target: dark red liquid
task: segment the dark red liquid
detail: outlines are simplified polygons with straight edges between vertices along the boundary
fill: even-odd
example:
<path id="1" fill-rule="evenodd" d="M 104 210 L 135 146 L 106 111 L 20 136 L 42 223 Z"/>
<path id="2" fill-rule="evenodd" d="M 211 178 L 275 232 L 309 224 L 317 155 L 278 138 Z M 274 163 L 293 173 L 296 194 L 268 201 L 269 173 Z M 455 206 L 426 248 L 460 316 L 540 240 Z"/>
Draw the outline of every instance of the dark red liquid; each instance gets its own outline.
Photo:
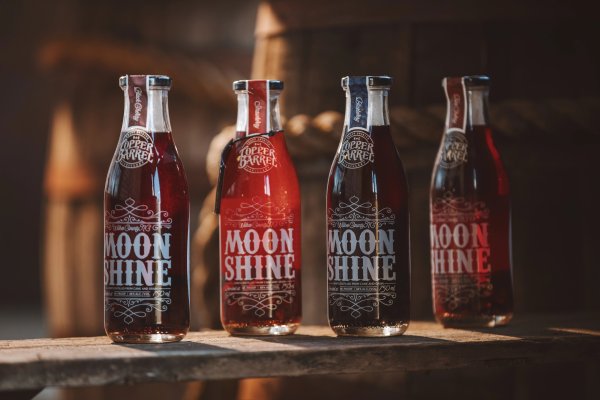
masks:
<path id="1" fill-rule="evenodd" d="M 167 335 L 167 341 L 181 339 L 189 330 L 188 255 L 189 213 L 189 196 L 187 182 L 183 166 L 179 158 L 170 132 L 150 132 L 154 145 L 154 154 L 151 161 L 137 168 L 125 168 L 113 160 L 107 179 L 105 194 L 105 236 L 111 232 L 117 235 L 122 232 L 117 229 L 127 229 L 132 242 L 138 233 L 146 230 L 149 237 L 158 234 L 169 239 L 168 256 L 157 254 L 157 258 L 170 262 L 170 268 L 164 267 L 168 271 L 162 277 L 164 285 L 156 283 L 159 278 L 154 274 L 153 278 L 154 284 L 150 288 L 145 285 L 121 285 L 117 287 L 107 284 L 105 276 L 105 330 L 110 337 L 117 341 L 156 341 L 149 338 L 149 335 Z M 114 210 L 124 218 L 130 218 L 131 223 L 124 228 L 108 229 L 109 213 Z M 110 300 L 115 292 L 130 292 L 131 302 Z M 152 297 L 161 291 L 165 291 L 162 300 L 156 300 L 154 304 L 143 296 Z M 131 260 L 140 260 L 133 250 L 126 259 Z M 131 276 L 132 282 L 137 282 L 135 271 Z M 144 306 L 137 302 L 136 297 L 148 305 Z M 111 259 L 107 254 L 105 240 L 105 260 Z M 122 274 L 122 281 L 126 281 L 126 276 Z M 165 283 L 170 277 L 170 284 Z"/>
<path id="2" fill-rule="evenodd" d="M 492 139 L 491 129 L 484 126 L 475 126 L 467 129 L 466 136 L 468 147 L 466 162 L 451 169 L 439 167 L 440 154 L 434 169 L 431 193 L 432 217 L 432 228 L 440 234 L 443 224 L 448 226 L 447 232 L 456 230 L 457 224 L 464 224 L 468 229 L 457 230 L 456 240 L 441 240 L 436 247 L 432 237 L 432 275 L 434 312 L 437 320 L 447 326 L 474 325 L 492 325 L 508 323 L 512 315 L 513 307 L 510 243 L 510 207 L 508 178 Z M 445 262 L 441 271 L 436 269 L 434 253 L 436 248 L 445 252 L 443 256 L 453 255 L 453 273 L 448 273 L 449 265 Z M 472 250 L 472 272 L 463 266 L 469 262 L 467 257 Z M 471 233 L 477 232 L 477 227 L 483 227 L 487 232 L 487 241 L 483 235 L 483 230 L 478 231 L 480 238 Z M 459 251 L 464 256 L 459 263 L 458 255 Z M 456 241 L 466 245 L 457 247 Z M 446 249 L 439 243 L 447 244 Z"/>
<path id="3" fill-rule="evenodd" d="M 221 320 L 225 330 L 235 334 L 285 334 L 294 332 L 301 320 L 301 215 L 299 186 L 294 166 L 288 154 L 283 132 L 269 138 L 261 137 L 258 149 L 271 158 L 261 160 L 255 165 L 245 165 L 240 159 L 247 146 L 256 136 L 236 143 L 227 157 L 223 181 L 220 215 L 221 291 Z M 243 137 L 246 133 L 238 133 L 238 137 Z M 269 268 L 268 263 L 278 264 Z M 269 169 L 263 173 L 259 169 Z M 253 239 L 260 238 L 260 243 Z M 240 240 L 234 241 L 237 236 Z"/>
<path id="4" fill-rule="evenodd" d="M 340 334 L 344 332 L 362 332 L 353 328 L 381 328 L 389 326 L 407 326 L 410 315 L 410 268 L 409 233 L 408 188 L 404 170 L 391 137 L 388 126 L 372 126 L 370 134 L 373 144 L 374 161 L 359 168 L 347 168 L 339 162 L 339 152 L 334 160 L 329 177 L 327 191 L 328 229 L 328 311 L 329 323 L 333 330 Z M 367 223 L 359 219 L 356 226 L 354 222 L 337 222 L 337 227 L 332 224 L 332 216 L 337 210 L 351 220 L 356 218 L 342 210 L 359 206 L 358 211 L 367 214 L 371 213 L 385 217 L 393 216 L 393 222 L 383 223 L 377 218 L 365 217 L 372 224 L 371 229 L 375 234 L 378 226 L 386 230 L 393 230 L 393 258 L 391 269 L 396 277 L 394 281 L 369 281 L 368 298 L 356 292 L 367 288 L 356 289 L 365 278 L 364 274 L 353 281 L 351 267 L 348 271 L 348 279 L 336 279 L 335 270 L 336 256 L 339 263 L 346 262 L 352 265 L 354 259 L 361 264 L 365 253 L 357 245 L 353 253 L 340 255 L 338 251 L 331 251 L 331 234 L 337 228 L 341 238 L 360 237 Z M 392 253 L 376 249 L 366 257 L 385 257 L 382 253 Z M 344 233 L 349 229 L 354 233 Z M 341 273 L 338 278 L 344 277 Z"/>

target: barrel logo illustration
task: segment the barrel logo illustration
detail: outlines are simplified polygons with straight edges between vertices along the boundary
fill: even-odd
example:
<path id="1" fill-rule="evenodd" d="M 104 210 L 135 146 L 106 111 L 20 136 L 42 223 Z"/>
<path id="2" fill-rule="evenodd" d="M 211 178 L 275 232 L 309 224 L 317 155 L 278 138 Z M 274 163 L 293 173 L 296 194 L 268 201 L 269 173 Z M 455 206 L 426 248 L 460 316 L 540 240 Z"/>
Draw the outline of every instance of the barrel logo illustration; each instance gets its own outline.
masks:
<path id="1" fill-rule="evenodd" d="M 126 168 L 138 168 L 152 161 L 154 156 L 154 147 L 153 140 L 146 130 L 141 127 L 134 127 L 127 128 L 127 130 L 123 135 L 121 143 L 119 147 L 118 161 L 120 165 Z"/>

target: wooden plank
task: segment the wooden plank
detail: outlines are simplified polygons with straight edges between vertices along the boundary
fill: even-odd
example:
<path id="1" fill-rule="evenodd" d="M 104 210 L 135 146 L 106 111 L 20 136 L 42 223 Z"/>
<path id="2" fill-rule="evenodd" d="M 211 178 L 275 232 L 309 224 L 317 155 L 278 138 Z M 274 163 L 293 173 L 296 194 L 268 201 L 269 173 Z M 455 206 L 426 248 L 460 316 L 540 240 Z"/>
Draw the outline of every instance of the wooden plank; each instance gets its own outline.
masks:
<path id="1" fill-rule="evenodd" d="M 0 341 L 0 390 L 28 389 L 49 386 L 86 386 L 161 381 L 176 381 L 278 376 L 297 376 L 313 374 L 433 370 L 469 366 L 475 368 L 527 362 L 550 362 L 570 360 L 600 360 L 600 314 L 583 314 L 575 316 L 564 316 L 521 318 L 510 326 L 499 329 L 467 330 L 445 329 L 432 322 L 414 322 L 404 336 L 392 338 L 336 338 L 327 327 L 302 327 L 297 335 L 289 337 L 231 337 L 221 331 L 192 332 L 183 342 L 166 345 L 114 345 L 105 337 Z"/>

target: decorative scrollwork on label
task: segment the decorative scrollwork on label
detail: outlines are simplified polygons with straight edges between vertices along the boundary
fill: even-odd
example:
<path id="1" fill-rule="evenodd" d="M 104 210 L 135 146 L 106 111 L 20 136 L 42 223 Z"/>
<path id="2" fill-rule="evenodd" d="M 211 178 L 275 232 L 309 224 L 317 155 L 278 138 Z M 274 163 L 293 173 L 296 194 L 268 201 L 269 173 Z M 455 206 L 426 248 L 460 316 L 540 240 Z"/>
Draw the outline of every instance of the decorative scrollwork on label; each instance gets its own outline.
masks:
<path id="1" fill-rule="evenodd" d="M 296 294 L 296 290 L 284 290 L 280 291 L 255 291 L 233 292 L 226 293 L 226 301 L 227 305 L 238 305 L 245 311 L 252 311 L 258 317 L 262 317 L 266 315 L 268 311 L 275 311 L 280 305 L 285 303 L 290 304 L 293 302 Z"/>
<path id="2" fill-rule="evenodd" d="M 105 303 L 105 310 L 108 311 L 113 310 L 113 316 L 117 318 L 123 318 L 123 322 L 129 325 L 134 322 L 135 318 L 145 318 L 148 314 L 154 310 L 164 312 L 166 311 L 171 303 L 171 299 L 167 297 L 160 297 L 158 296 L 151 299 L 127 298 L 116 298 Z"/>
<path id="3" fill-rule="evenodd" d="M 347 202 L 341 201 L 335 209 L 328 209 L 328 223 L 333 228 L 371 228 L 380 227 L 384 225 L 395 223 L 395 216 L 390 207 L 379 208 L 369 201 L 363 202 L 356 196 L 352 196 Z"/>
<path id="4" fill-rule="evenodd" d="M 397 296 L 394 286 L 388 291 L 383 291 L 376 293 L 340 293 L 334 292 L 329 294 L 329 305 L 337 307 L 338 310 L 342 312 L 349 312 L 352 317 L 356 319 L 360 317 L 365 313 L 370 313 L 378 310 L 380 306 L 391 306 L 394 302 Z"/>
<path id="5" fill-rule="evenodd" d="M 226 211 L 224 220 L 226 225 L 231 226 L 237 226 L 244 224 L 254 227 L 274 227 L 292 224 L 294 219 L 294 214 L 290 209 L 287 204 L 275 204 L 270 201 L 262 199 L 258 197 L 253 197 L 249 202 L 241 202 L 238 207 Z"/>
<path id="6" fill-rule="evenodd" d="M 129 230 L 134 231 L 156 231 L 160 228 L 170 229 L 173 222 L 167 211 L 154 211 L 144 204 L 136 204 L 135 199 L 129 198 L 125 200 L 124 205 L 117 204 L 113 210 L 105 212 L 105 223 L 107 229 L 117 231 Z"/>

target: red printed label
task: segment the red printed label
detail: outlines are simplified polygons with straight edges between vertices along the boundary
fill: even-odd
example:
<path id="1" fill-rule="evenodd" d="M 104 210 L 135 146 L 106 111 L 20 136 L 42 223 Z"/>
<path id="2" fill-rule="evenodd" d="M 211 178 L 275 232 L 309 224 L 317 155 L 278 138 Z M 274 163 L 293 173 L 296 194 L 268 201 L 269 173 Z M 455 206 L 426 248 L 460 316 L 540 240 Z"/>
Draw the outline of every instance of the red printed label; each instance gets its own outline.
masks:
<path id="1" fill-rule="evenodd" d="M 464 133 L 466 126 L 466 109 L 467 111 L 466 102 L 466 95 L 464 85 L 461 78 L 445 78 L 443 82 L 448 104 L 448 110 L 446 124 L 449 130 L 458 130 Z"/>
<path id="2" fill-rule="evenodd" d="M 248 94 L 248 114 L 247 135 L 260 134 L 269 132 L 270 128 L 269 101 L 270 102 L 268 85 L 268 81 L 264 80 L 253 80 L 248 82 L 247 86 Z"/>
<path id="3" fill-rule="evenodd" d="M 137 126 L 146 127 L 147 119 L 147 108 L 148 104 L 147 87 L 147 75 L 128 75 L 127 78 L 128 86 L 129 108 L 129 117 L 128 126 Z"/>

